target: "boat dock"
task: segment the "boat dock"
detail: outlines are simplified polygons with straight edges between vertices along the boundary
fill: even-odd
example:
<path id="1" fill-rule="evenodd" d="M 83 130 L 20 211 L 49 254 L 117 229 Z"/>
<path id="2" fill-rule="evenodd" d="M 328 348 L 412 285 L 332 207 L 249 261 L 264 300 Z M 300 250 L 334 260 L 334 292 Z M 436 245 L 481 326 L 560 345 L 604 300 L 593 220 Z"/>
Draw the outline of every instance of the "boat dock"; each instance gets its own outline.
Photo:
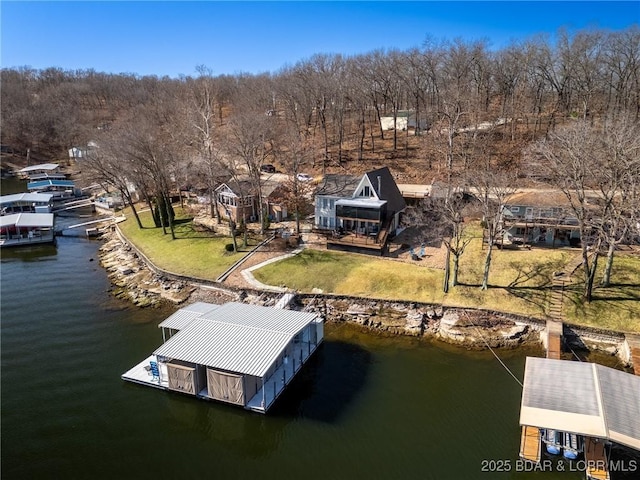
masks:
<path id="1" fill-rule="evenodd" d="M 159 324 L 164 343 L 149 356 L 122 375 L 121 379 L 139 384 L 190 395 L 197 398 L 233 404 L 263 414 L 267 411 L 323 341 L 323 319 L 317 313 L 305 312 L 231 302 L 221 305 L 197 302 L 179 310 Z M 283 306 L 293 298 L 287 295 L 279 302 Z"/>
<path id="2" fill-rule="evenodd" d="M 545 442 L 547 454 L 562 456 L 573 460 L 583 453 L 587 478 L 594 480 L 609 479 L 608 449 L 610 445 L 616 445 L 640 451 L 640 377 L 623 371 L 593 363 L 534 357 L 527 357 L 525 368 L 520 415 L 521 436 L 520 457 L 532 461 L 539 456 L 538 442 Z M 546 432 L 544 436 L 535 434 L 538 429 Z"/>
<path id="3" fill-rule="evenodd" d="M 561 348 L 561 342 L 563 331 L 563 322 L 553 319 L 547 319 L 546 325 L 547 337 L 547 358 L 560 360 Z"/>
<path id="4" fill-rule="evenodd" d="M 604 443 L 591 437 L 586 437 L 585 455 L 586 471 L 587 479 L 592 480 L 610 480 L 610 475 L 607 466 L 608 466 Z"/>
<path id="5" fill-rule="evenodd" d="M 526 426 L 522 426 L 520 450 L 520 458 L 530 461 L 536 464 L 540 463 L 541 455 L 541 431 L 538 427 Z"/>

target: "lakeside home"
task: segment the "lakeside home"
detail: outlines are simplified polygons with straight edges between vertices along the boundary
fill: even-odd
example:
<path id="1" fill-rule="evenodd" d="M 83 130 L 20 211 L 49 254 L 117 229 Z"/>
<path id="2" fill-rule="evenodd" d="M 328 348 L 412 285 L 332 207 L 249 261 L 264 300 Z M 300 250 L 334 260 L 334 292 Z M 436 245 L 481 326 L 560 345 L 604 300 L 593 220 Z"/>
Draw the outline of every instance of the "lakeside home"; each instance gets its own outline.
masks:
<path id="1" fill-rule="evenodd" d="M 52 243 L 55 241 L 54 224 L 54 214 L 50 213 L 25 213 L 24 212 L 0 216 L 0 247 L 15 246 L 29 244 Z"/>
<path id="2" fill-rule="evenodd" d="M 396 235 L 400 228 L 400 214 L 406 209 L 406 203 L 390 171 L 386 166 L 366 173 L 359 178 L 341 175 L 327 175 L 317 191 L 315 201 L 315 229 L 333 232 L 327 239 L 327 248 L 365 253 L 384 254 L 389 239 Z"/>
<path id="3" fill-rule="evenodd" d="M 265 413 L 323 341 L 323 319 L 317 314 L 231 302 L 221 305 L 198 302 L 179 310 L 158 325 L 162 329 L 164 343 L 149 357 L 122 375 L 123 380 L 162 389 L 183 393 L 207 400 L 214 400 L 237 405 L 256 412 Z"/>

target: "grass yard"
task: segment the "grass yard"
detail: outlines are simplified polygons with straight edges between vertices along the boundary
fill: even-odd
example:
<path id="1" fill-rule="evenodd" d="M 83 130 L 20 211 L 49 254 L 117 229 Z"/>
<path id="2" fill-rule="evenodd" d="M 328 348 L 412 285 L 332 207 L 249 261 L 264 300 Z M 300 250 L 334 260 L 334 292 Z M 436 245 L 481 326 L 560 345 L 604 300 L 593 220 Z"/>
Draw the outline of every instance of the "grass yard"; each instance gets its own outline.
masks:
<path id="1" fill-rule="evenodd" d="M 548 308 L 554 271 L 561 271 L 578 253 L 574 250 L 538 248 L 517 250 L 493 248 L 489 280 L 489 290 L 480 291 L 483 276 L 486 247 L 482 248 L 481 229 L 475 226 L 469 230 L 475 236 L 461 257 L 457 287 L 451 288 L 445 299 L 445 305 L 451 305 L 490 309 L 538 317 L 545 317 Z"/>
<path id="2" fill-rule="evenodd" d="M 339 252 L 306 249 L 296 256 L 279 262 L 273 263 L 253 272 L 255 277 L 263 283 L 274 285 L 282 285 L 302 291 L 309 292 L 315 288 L 330 293 L 400 300 L 410 300 L 433 303 L 441 303 L 443 298 L 442 285 L 444 276 L 442 271 L 373 257 Z"/>
<path id="3" fill-rule="evenodd" d="M 469 230 L 474 238 L 460 259 L 459 284 L 445 295 L 442 291 L 443 271 L 375 257 L 340 252 L 308 249 L 295 257 L 269 265 L 253 272 L 257 279 L 266 284 L 282 285 L 308 293 L 315 288 L 328 293 L 415 301 L 473 308 L 481 308 L 543 318 L 548 314 L 553 274 L 562 270 L 580 256 L 580 250 L 539 248 L 516 250 L 493 250 L 488 291 L 480 290 L 486 252 L 482 247 L 479 226 Z M 617 255 L 612 278 L 615 284 L 608 288 L 597 288 L 594 293 L 594 301 L 584 306 L 578 301 L 581 290 L 578 284 L 571 287 L 565 303 L 565 313 L 567 320 L 573 323 L 623 331 L 640 332 L 640 257 Z M 579 270 L 571 279 L 579 279 Z"/>
<path id="4" fill-rule="evenodd" d="M 230 253 L 225 250 L 225 245 L 232 242 L 230 238 L 215 236 L 211 233 L 198 231 L 193 228 L 193 224 L 190 217 L 185 216 L 181 209 L 176 208 L 175 232 L 177 239 L 172 241 L 170 233 L 163 235 L 162 229 L 154 226 L 150 211 L 139 213 L 144 228 L 140 229 L 131 213 L 127 211 L 127 220 L 119 224 L 123 234 L 145 254 L 155 265 L 164 270 L 171 272 L 205 279 L 214 280 L 230 266 L 247 253 L 249 248 L 237 253 Z M 237 238 L 241 250 L 242 238 Z M 254 245 L 258 242 L 249 240 L 250 245 Z"/>
<path id="5" fill-rule="evenodd" d="M 640 258 L 636 256 L 617 254 L 614 258 L 612 274 L 612 283 L 610 287 L 599 287 L 597 283 L 601 280 L 606 258 L 600 258 L 592 302 L 584 305 L 581 301 L 583 283 L 575 284 L 570 290 L 564 304 L 566 319 L 572 323 L 583 324 L 595 327 L 627 332 L 640 333 Z M 579 279 L 583 271 L 579 269 L 574 276 Z"/>

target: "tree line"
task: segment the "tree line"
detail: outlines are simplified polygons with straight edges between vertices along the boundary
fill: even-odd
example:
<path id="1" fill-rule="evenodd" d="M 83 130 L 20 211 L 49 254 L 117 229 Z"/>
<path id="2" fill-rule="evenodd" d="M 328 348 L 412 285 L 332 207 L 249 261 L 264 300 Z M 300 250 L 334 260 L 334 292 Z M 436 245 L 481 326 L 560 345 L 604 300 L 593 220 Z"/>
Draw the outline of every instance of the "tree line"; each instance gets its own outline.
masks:
<path id="1" fill-rule="evenodd" d="M 380 50 L 353 56 L 318 54 L 268 74 L 213 75 L 207 66 L 197 66 L 195 75 L 176 78 L 103 73 L 92 70 L 65 71 L 54 67 L 38 71 L 27 67 L 1 70 L 1 142 L 21 152 L 36 151 L 51 158 L 61 157 L 71 147 L 97 143 L 83 167 L 90 180 L 119 191 L 133 207 L 128 188 L 132 183 L 155 214 L 156 223 L 173 235 L 170 189 L 190 186 L 209 193 L 211 216 L 220 219 L 213 192 L 223 179 L 247 178 L 253 194 L 262 201 L 260 166 L 271 162 L 290 175 L 284 200 L 295 213 L 304 208 L 306 189 L 294 175 L 302 171 L 361 171 L 384 164 L 420 183 L 437 178 L 446 184 L 444 219 L 449 219 L 448 246 L 456 267 L 465 247 L 463 204 L 455 195 L 462 188 L 473 188 L 481 203 L 489 241 L 482 288 L 488 287 L 492 248 L 500 234 L 500 210 L 506 197 L 523 181 L 542 180 L 561 189 L 584 222 L 584 260 L 587 284 L 592 284 L 597 259 L 592 250 L 608 249 L 612 263 L 614 246 L 637 218 L 637 145 L 632 140 L 640 120 L 640 28 L 636 25 L 620 31 L 595 30 L 559 31 L 554 43 L 542 34 L 492 51 L 487 40 L 427 39 L 420 48 Z M 579 189 L 598 189 L 603 197 L 601 214 L 581 213 Z M 415 128 L 382 130 L 381 117 L 391 117 L 395 126 L 408 111 L 416 119 Z M 261 226 L 265 226 L 265 208 L 259 208 Z"/>

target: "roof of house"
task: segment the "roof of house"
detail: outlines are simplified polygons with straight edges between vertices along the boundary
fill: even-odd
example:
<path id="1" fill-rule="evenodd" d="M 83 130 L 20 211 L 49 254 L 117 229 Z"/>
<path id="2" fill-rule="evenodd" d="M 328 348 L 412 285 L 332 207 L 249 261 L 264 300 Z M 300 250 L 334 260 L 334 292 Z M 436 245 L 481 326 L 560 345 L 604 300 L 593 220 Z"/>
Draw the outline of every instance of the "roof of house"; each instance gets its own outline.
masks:
<path id="1" fill-rule="evenodd" d="M 14 225 L 17 227 L 39 227 L 48 228 L 53 227 L 54 221 L 54 214 L 50 213 L 30 213 L 24 212 L 8 215 L 0 216 L 0 227 L 6 227 Z"/>
<path id="2" fill-rule="evenodd" d="M 520 418 L 520 424 L 539 427 L 609 439 L 636 449 L 640 449 L 640 377 L 618 370 L 591 363 L 528 357 L 526 361 Z"/>
<path id="3" fill-rule="evenodd" d="M 541 207 L 564 207 L 569 206 L 569 202 L 565 194 L 560 191 L 548 191 L 538 191 L 518 192 L 510 196 L 505 203 L 508 205 L 528 206 Z"/>
<path id="4" fill-rule="evenodd" d="M 216 192 L 217 191 L 226 187 L 232 191 L 236 196 L 246 196 L 253 195 L 255 190 L 253 184 L 250 180 L 246 179 L 229 179 L 216 188 Z"/>
<path id="5" fill-rule="evenodd" d="M 190 321 L 174 319 L 177 324 L 181 324 L 181 330 L 155 351 L 155 355 L 206 366 L 217 369 L 262 377 L 276 360 L 290 341 L 305 327 L 317 318 L 317 314 L 272 308 L 232 302 L 220 306 L 202 303 L 196 304 L 185 308 L 185 318 L 193 314 L 198 313 Z"/>
<path id="6" fill-rule="evenodd" d="M 362 177 L 360 176 L 337 174 L 326 174 L 318 187 L 316 195 L 347 197 L 351 196 L 357 187 Z"/>
<path id="7" fill-rule="evenodd" d="M 383 167 L 364 174 L 368 179 L 380 200 L 385 200 L 390 211 L 397 212 L 402 211 L 406 206 L 405 201 L 388 167 Z M 315 195 L 334 196 L 347 198 L 352 196 L 363 177 L 358 177 L 350 175 L 330 174 L 326 174 Z"/>
<path id="8" fill-rule="evenodd" d="M 379 198 L 387 201 L 387 209 L 394 212 L 399 212 L 406 208 L 406 203 L 388 167 L 384 167 L 371 171 L 365 174 L 369 179 Z"/>

